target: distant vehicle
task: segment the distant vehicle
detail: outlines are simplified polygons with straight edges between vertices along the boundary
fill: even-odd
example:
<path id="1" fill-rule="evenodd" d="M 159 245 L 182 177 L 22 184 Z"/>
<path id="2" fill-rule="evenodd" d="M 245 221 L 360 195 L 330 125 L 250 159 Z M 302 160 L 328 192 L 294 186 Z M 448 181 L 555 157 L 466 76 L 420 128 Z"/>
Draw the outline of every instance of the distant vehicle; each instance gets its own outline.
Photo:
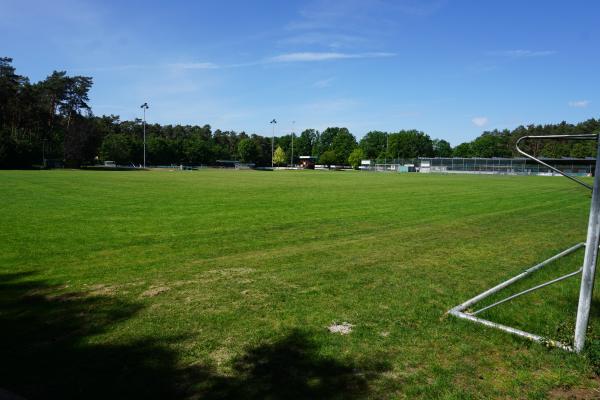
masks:
<path id="1" fill-rule="evenodd" d="M 113 161 L 104 161 L 104 165 L 105 167 L 109 167 L 116 168 L 116 163 Z"/>

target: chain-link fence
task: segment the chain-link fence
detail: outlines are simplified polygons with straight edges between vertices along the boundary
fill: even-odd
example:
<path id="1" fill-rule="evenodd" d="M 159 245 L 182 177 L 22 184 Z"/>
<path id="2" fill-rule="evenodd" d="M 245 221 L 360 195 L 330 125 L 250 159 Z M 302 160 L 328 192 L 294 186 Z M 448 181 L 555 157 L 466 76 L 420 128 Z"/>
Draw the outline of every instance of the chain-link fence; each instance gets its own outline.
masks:
<path id="1" fill-rule="evenodd" d="M 419 159 L 379 159 L 375 160 L 363 160 L 359 169 L 369 171 L 377 171 L 381 172 L 385 171 L 396 172 L 416 172 L 418 168 L 419 163 Z"/>
<path id="2" fill-rule="evenodd" d="M 528 160 L 524 158 L 419 158 L 418 163 L 419 172 L 428 173 L 467 173 L 490 174 L 533 175 L 553 175 L 554 173 L 549 169 L 541 165 Z M 589 158 L 580 159 L 572 158 L 542 158 L 543 161 L 552 166 L 572 175 L 584 176 L 591 175 L 595 166 L 595 159 Z"/>

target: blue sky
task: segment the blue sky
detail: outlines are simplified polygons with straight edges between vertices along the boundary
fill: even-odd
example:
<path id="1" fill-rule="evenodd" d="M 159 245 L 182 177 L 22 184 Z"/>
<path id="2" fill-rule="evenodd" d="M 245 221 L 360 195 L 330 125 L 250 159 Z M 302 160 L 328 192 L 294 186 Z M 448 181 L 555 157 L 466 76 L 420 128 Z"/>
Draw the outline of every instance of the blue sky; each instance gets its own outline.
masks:
<path id="1" fill-rule="evenodd" d="M 18 71 L 37 81 L 56 69 L 95 78 L 90 100 L 95 114 L 119 114 L 124 120 L 141 116 L 139 104 L 149 102 L 148 121 L 166 124 L 210 124 L 214 127 L 270 135 L 269 120 L 278 119 L 277 134 L 313 127 L 346 126 L 359 138 L 370 130 L 418 129 L 455 145 L 478 136 L 483 130 L 509 128 L 532 123 L 576 122 L 600 117 L 600 1 L 478 1 L 408 0 L 224 1 L 114 1 L 56 0 L 50 1 L 0 0 L 0 54 L 13 57 Z"/>

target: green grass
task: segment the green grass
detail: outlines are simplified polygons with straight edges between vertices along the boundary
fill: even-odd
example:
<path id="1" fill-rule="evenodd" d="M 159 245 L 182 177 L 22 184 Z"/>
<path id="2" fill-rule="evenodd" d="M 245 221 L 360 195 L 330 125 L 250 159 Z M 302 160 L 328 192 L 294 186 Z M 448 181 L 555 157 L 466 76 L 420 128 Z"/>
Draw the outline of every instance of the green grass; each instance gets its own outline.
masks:
<path id="1" fill-rule="evenodd" d="M 197 172 L 0 171 L 0 355 L 0 387 L 30 398 L 102 398 L 163 397 L 220 398 L 546 398 L 552 394 L 596 388 L 588 359 L 549 348 L 444 315 L 449 308 L 585 238 L 590 194 L 562 178 L 536 177 L 458 176 L 299 171 L 277 172 L 206 170 Z M 578 277 L 486 312 L 484 317 L 552 337 L 565 336 L 558 326 L 573 320 L 577 303 Z M 505 293 L 578 268 L 583 256 L 580 252 L 553 265 Z M 354 325 L 353 333 L 344 336 L 327 332 L 329 324 L 346 321 Z M 592 312 L 592 323 L 597 326 L 598 306 Z"/>

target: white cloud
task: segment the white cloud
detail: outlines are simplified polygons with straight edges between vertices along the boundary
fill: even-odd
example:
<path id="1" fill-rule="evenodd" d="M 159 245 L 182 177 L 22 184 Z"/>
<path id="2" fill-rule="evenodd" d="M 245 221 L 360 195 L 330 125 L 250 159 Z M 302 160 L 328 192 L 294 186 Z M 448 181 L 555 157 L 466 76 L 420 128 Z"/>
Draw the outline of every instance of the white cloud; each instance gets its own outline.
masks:
<path id="1" fill-rule="evenodd" d="M 294 53 L 290 53 L 278 55 L 267 59 L 268 62 L 308 62 L 332 60 L 347 59 L 368 58 L 391 57 L 396 55 L 393 53 L 380 52 L 376 53 L 351 53 L 329 52 L 298 52 Z"/>
<path id="2" fill-rule="evenodd" d="M 357 35 L 333 33 L 329 32 L 309 31 L 310 32 L 305 32 L 289 37 L 280 40 L 279 43 L 286 45 L 320 45 L 328 47 L 332 49 L 348 48 L 355 47 L 359 44 L 366 44 L 367 39 Z"/>
<path id="3" fill-rule="evenodd" d="M 323 79 L 316 81 L 312 86 L 316 88 L 323 88 L 330 87 L 332 82 L 334 79 L 332 76 L 331 78 Z"/>
<path id="4" fill-rule="evenodd" d="M 96 71 L 94 72 L 113 71 L 138 70 L 154 70 L 164 68 L 170 68 L 176 70 L 212 69 L 220 68 L 219 65 L 209 62 L 185 62 L 183 63 L 157 64 L 152 65 L 134 64 L 117 65 L 98 67 L 74 68 L 70 68 L 71 71 Z"/>
<path id="5" fill-rule="evenodd" d="M 215 69 L 220 67 L 216 64 L 209 62 L 192 62 L 190 63 L 179 63 L 169 64 L 169 67 L 177 69 Z"/>
<path id="6" fill-rule="evenodd" d="M 489 120 L 487 117 L 481 116 L 479 117 L 475 117 L 471 119 L 472 123 L 478 127 L 482 127 L 488 124 Z"/>
<path id="7" fill-rule="evenodd" d="M 399 13 L 415 17 L 425 17 L 436 13 L 446 4 L 448 0 L 377 0 L 373 1 L 355 0 L 338 1 L 334 0 L 315 0 L 303 2 L 304 6 L 299 11 L 299 19 L 292 21 L 286 27 L 292 30 L 313 30 L 317 29 L 330 30 L 332 26 L 343 26 L 347 29 L 360 31 L 367 27 L 383 30 L 381 14 L 388 15 Z"/>
<path id="8" fill-rule="evenodd" d="M 72 68 L 68 68 L 69 71 L 76 72 L 101 72 L 120 71 L 133 70 L 153 68 L 153 67 L 147 65 L 129 64 L 125 64 L 123 65 L 117 65 L 97 67 L 86 67 Z"/>
<path id="9" fill-rule="evenodd" d="M 571 107 L 578 108 L 586 108 L 590 103 L 590 101 L 588 100 L 578 100 L 576 101 L 571 101 L 567 104 Z"/>
<path id="10" fill-rule="evenodd" d="M 553 50 L 542 50 L 540 51 L 520 49 L 513 50 L 491 51 L 486 53 L 487 55 L 496 56 L 508 57 L 513 58 L 520 58 L 539 57 L 550 56 L 556 54 L 557 52 Z"/>
<path id="11" fill-rule="evenodd" d="M 175 71 L 194 70 L 205 70 L 231 68 L 238 68 L 277 63 L 308 62 L 333 60 L 348 59 L 373 58 L 392 57 L 396 55 L 394 53 L 384 52 L 358 53 L 324 52 L 297 52 L 282 54 L 260 60 L 247 62 L 221 65 L 210 62 L 185 62 L 164 64 L 146 65 L 138 65 L 134 64 L 126 65 L 116 65 L 103 67 L 83 68 L 70 68 L 71 71 L 109 71 L 153 69 L 169 68 Z M 328 81 L 321 84 L 327 85 Z"/>

